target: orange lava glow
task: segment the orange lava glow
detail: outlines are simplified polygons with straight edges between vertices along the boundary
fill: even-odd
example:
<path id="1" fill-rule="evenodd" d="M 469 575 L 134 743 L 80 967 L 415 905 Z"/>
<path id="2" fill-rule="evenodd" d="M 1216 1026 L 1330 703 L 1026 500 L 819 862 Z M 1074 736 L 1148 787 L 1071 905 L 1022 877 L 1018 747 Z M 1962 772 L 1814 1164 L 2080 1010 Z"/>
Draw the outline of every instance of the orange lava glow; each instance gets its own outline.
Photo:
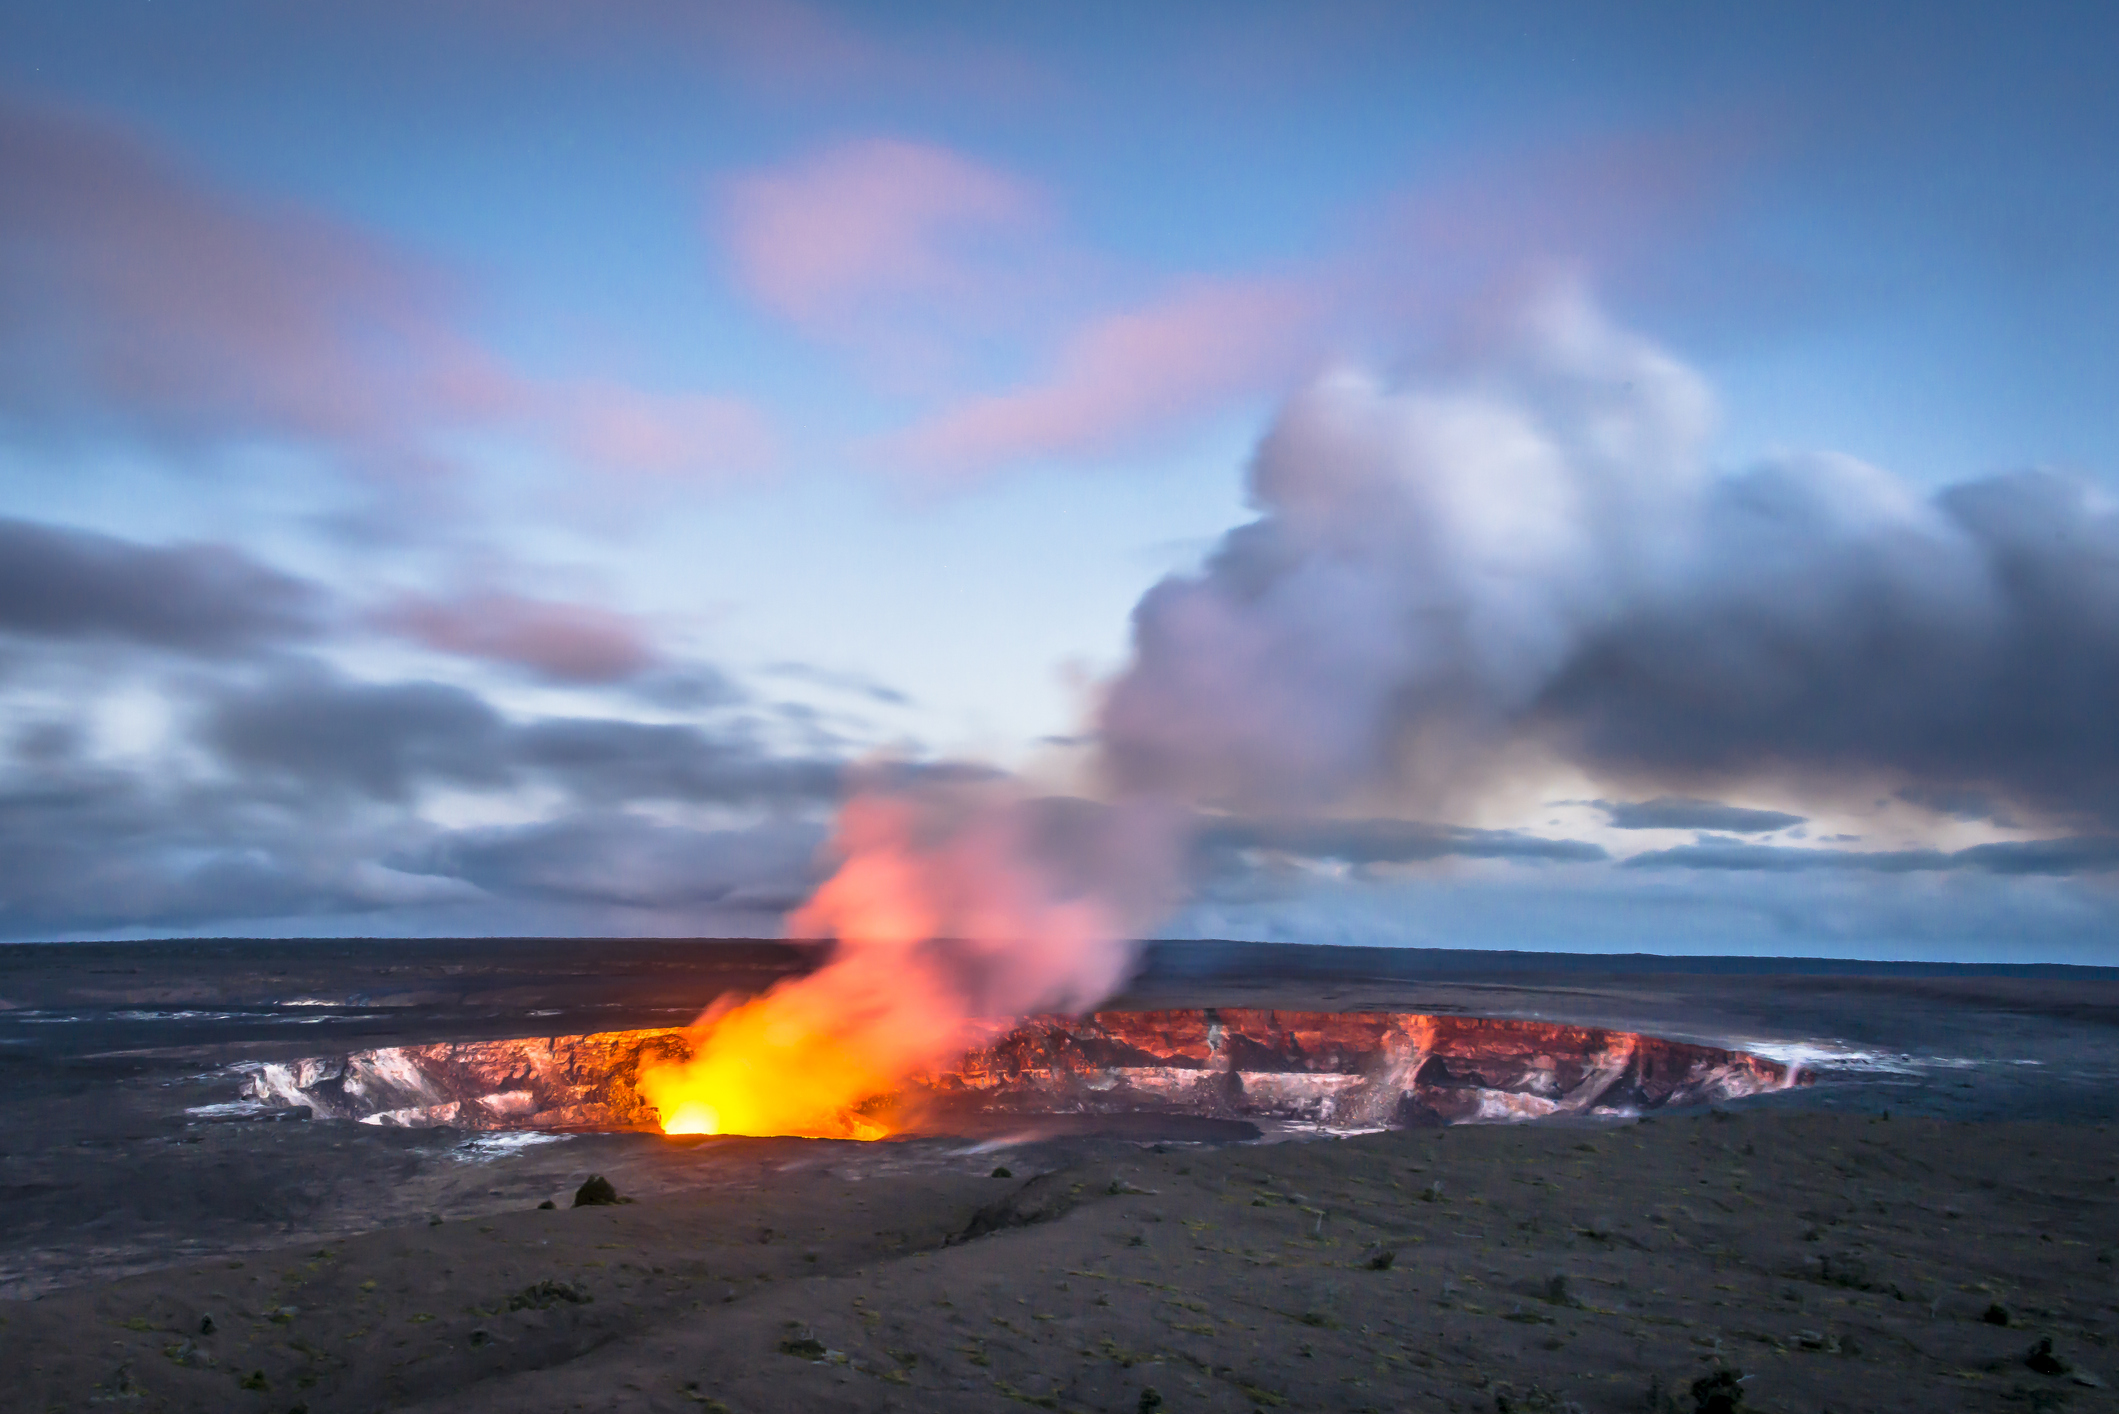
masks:
<path id="1" fill-rule="evenodd" d="M 888 1100 L 909 1075 L 946 1066 L 994 1032 L 972 1014 L 980 1004 L 1009 1015 L 1054 1002 L 1078 1010 L 1100 999 L 1122 976 L 1126 958 L 1107 912 L 1092 898 L 1059 899 L 1027 856 L 1011 804 L 962 791 L 941 800 L 880 794 L 856 797 L 842 811 L 835 843 L 844 863 L 789 923 L 794 936 L 833 936 L 839 943 L 829 964 L 729 1010 L 708 1012 L 691 1031 L 693 1055 L 685 1062 L 645 1066 L 636 1084 L 668 1133 L 772 1135 L 875 1139 L 888 1135 Z M 965 995 L 966 956 L 986 989 L 976 998 Z M 952 954 L 933 943 L 954 938 Z"/>
<path id="2" fill-rule="evenodd" d="M 843 1034 L 826 996 L 802 985 L 804 978 L 717 1018 L 704 1019 L 696 1032 L 695 1053 L 688 1062 L 644 1068 L 637 1084 L 642 1096 L 659 1112 L 664 1133 L 778 1135 L 863 1139 L 885 1138 L 890 1129 L 863 1110 L 893 1089 L 898 1078 L 889 1065 L 877 1063 L 873 1049 L 860 1044 L 859 1033 Z"/>

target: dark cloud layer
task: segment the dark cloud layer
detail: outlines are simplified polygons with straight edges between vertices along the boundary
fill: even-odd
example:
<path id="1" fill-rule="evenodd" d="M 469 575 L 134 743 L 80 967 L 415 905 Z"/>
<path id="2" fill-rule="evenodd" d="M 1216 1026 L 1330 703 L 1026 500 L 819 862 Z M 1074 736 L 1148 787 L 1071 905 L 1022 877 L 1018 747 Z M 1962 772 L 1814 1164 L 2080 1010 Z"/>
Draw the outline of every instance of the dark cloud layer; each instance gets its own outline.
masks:
<path id="1" fill-rule="evenodd" d="M 556 785 L 577 801 L 600 806 L 642 800 L 737 804 L 829 801 L 837 795 L 841 766 L 831 760 L 777 757 L 739 733 L 717 735 L 693 724 L 655 724 L 611 718 L 547 718 L 511 723 L 482 698 L 461 687 L 428 682 L 367 684 L 312 670 L 227 692 L 210 707 L 202 735 L 231 767 L 325 791 L 351 791 L 383 801 L 403 801 L 424 784 L 500 788 L 534 780 Z"/>
<path id="2" fill-rule="evenodd" d="M 461 688 L 436 683 L 354 684 L 316 672 L 228 695 L 211 709 L 202 735 L 237 771 L 280 778 L 308 789 L 357 792 L 380 800 L 403 801 L 420 785 L 432 783 L 493 787 L 504 783 L 508 773 L 505 725 L 498 713 L 477 696 Z"/>
<path id="3" fill-rule="evenodd" d="M 1265 851 L 1308 859 L 1329 860 L 1358 865 L 1423 862 L 1449 857 L 1574 862 L 1608 859 L 1605 849 L 1591 842 L 1540 837 L 1510 830 L 1491 830 L 1390 819 L 1282 819 L 1220 819 L 1202 825 L 1195 836 L 1198 849 L 1210 855 L 1243 851 Z"/>
<path id="4" fill-rule="evenodd" d="M 144 925 L 173 928 L 214 921 L 365 911 L 410 902 L 420 888 L 393 889 L 381 871 L 364 871 L 358 862 L 372 845 L 362 843 L 362 826 L 343 818 L 332 820 L 255 791 L 189 783 L 159 783 L 140 772 L 69 763 L 42 763 L 35 769 L 16 768 L 0 780 L 0 936 L 36 936 L 45 932 Z"/>
<path id="5" fill-rule="evenodd" d="M 560 907 L 587 927 L 623 926 L 625 917 L 754 917 L 790 906 L 809 885 L 824 812 L 841 794 L 841 761 L 775 746 L 736 686 L 707 665 L 663 666 L 604 618 L 548 601 L 512 600 L 507 642 L 432 645 L 474 658 L 508 656 L 560 679 L 626 676 L 613 690 L 640 695 L 639 666 L 686 678 L 679 706 L 715 712 L 708 722 L 647 723 L 612 715 L 514 715 L 464 685 L 418 680 L 357 681 L 329 664 L 326 654 L 372 620 L 347 612 L 322 589 L 220 545 L 153 546 L 71 529 L 0 519 L 0 635 L 16 680 L 29 685 L 0 748 L 0 936 L 269 920 L 391 919 L 496 916 L 494 910 Z M 101 683 L 122 691 L 145 685 L 173 709 L 157 747 L 109 752 L 91 705 Z M 450 832 L 424 811 L 438 790 L 536 802 L 538 824 Z M 57 683 L 83 707 L 64 714 L 37 684 Z M 662 818 L 727 811 L 736 824 Z"/>
<path id="6" fill-rule="evenodd" d="M 0 631 L 45 639 L 111 640 L 196 654 L 227 655 L 315 635 L 320 627 L 325 595 L 315 586 L 270 568 L 229 547 L 214 545 L 151 547 L 96 533 L 0 518 Z"/>
<path id="7" fill-rule="evenodd" d="M 1807 817 L 1782 812 L 1736 807 L 1719 802 L 1694 798 L 1666 796 L 1638 803 L 1595 802 L 1605 812 L 1609 824 L 1618 829 L 1687 829 L 1739 834 L 1772 832 L 1804 824 Z"/>
<path id="8" fill-rule="evenodd" d="M 840 763 L 775 755 L 741 733 L 590 718 L 511 719 L 468 690 L 436 683 L 354 683 L 315 668 L 253 686 L 222 689 L 198 721 L 195 741 L 220 764 L 217 772 L 186 771 L 175 756 L 147 765 L 103 766 L 85 758 L 77 736 L 29 730 L 0 764 L 0 937 L 140 926 L 179 928 L 211 920 L 330 918 L 457 913 L 471 932 L 495 906 L 586 906 L 598 926 L 617 926 L 609 909 L 662 918 L 777 914 L 811 887 L 824 810 L 840 791 Z M 519 826 L 445 830 L 420 813 L 424 794 L 438 788 L 502 795 L 531 787 L 545 791 L 542 820 Z M 671 805 L 745 808 L 756 823 L 712 827 L 654 818 L 644 812 Z"/>
<path id="9" fill-rule="evenodd" d="M 1778 773 L 1818 777 L 1842 772 L 1915 782 L 1909 798 L 2005 800 L 2049 817 L 2119 824 L 2119 738 L 2108 726 L 2119 691 L 2119 517 L 2087 483 L 2051 474 L 2020 474 L 1956 486 L 1892 519 L 1848 516 L 1844 489 L 1828 474 L 1765 470 L 1720 486 L 1707 507 L 1708 562 L 1720 566 L 1588 637 L 1536 705 L 1532 717 L 1585 762 L 1641 778 L 1720 781 Z"/>
<path id="10" fill-rule="evenodd" d="M 529 825 L 459 831 L 389 861 L 406 872 L 463 880 L 493 894 L 658 910 L 699 906 L 776 916 L 800 903 L 819 878 L 819 852 L 827 835 L 820 822 L 778 821 L 745 830 L 703 830 L 674 827 L 622 812 L 583 811 L 558 820 Z"/>
<path id="11" fill-rule="evenodd" d="M 646 724 L 622 720 L 554 719 L 525 725 L 512 732 L 507 746 L 516 764 L 560 783 L 579 800 L 601 802 L 652 798 L 707 803 L 822 802 L 837 797 L 842 765 L 829 759 L 776 756 L 739 737 L 716 737 L 695 726 Z"/>

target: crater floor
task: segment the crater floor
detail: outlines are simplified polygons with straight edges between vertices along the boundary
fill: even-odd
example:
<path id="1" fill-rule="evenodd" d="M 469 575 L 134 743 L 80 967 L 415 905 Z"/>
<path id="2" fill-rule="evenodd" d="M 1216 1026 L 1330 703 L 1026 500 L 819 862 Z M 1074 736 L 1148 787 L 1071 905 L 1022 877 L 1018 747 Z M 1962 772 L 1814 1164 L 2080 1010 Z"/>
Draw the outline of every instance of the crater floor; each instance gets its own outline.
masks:
<path id="1" fill-rule="evenodd" d="M 2107 1408 L 2114 1369 L 2115 1116 L 2119 981 L 2094 971 L 1921 969 L 1727 959 L 1588 959 L 1190 944 L 1159 948 L 1117 1011 L 1412 1013 L 1469 1029 L 1475 1016 L 1655 1037 L 1802 1067 L 1816 1082 L 1628 1120 L 1396 1129 L 1316 1144 L 1185 1142 L 1034 1126 L 877 1144 L 231 1119 L 192 1112 L 238 1099 L 228 1066 L 522 1037 L 672 1031 L 725 991 L 753 991 L 813 960 L 786 946 L 489 940 L 424 943 L 149 944 L 0 950 L 0 1293 L 0 1408 L 369 1409 L 1136 1409 L 1151 1386 L 1165 1409 L 1631 1409 L 1722 1366 L 1743 1370 L 1748 1405 L 1766 1410 Z M 1510 1051 L 1509 1069 L 1460 1067 L 1434 1046 L 1413 1080 L 1563 1099 L 1575 1089 L 1557 1051 Z M 1102 1070 L 1049 1064 L 998 1055 L 982 1105 L 1024 1077 L 1096 1089 Z M 569 1211 L 569 1196 L 589 1173 L 607 1174 L 634 1205 Z M 2047 1336 L 2059 1361 L 2024 1359 Z"/>

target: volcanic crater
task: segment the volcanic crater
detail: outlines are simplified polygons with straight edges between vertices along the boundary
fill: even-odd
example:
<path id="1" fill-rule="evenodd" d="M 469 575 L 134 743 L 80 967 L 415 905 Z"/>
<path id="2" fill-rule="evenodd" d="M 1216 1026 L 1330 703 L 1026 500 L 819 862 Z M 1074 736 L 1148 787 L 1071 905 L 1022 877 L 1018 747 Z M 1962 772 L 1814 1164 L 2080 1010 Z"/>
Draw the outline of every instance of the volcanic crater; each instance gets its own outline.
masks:
<path id="1" fill-rule="evenodd" d="M 1040 1016 L 998 1025 L 950 1070 L 915 1075 L 898 1091 L 861 1105 L 864 1133 L 974 1135 L 1023 1126 L 1163 1134 L 1175 1138 L 1252 1138 L 1268 1132 L 1329 1132 L 1630 1115 L 1787 1089 L 1808 1080 L 1799 1068 L 1746 1053 L 1625 1032 L 1539 1022 L 1393 1012 L 1311 1012 L 1223 1009 L 1098 1012 L 1084 1017 Z M 336 1119 L 379 1125 L 489 1131 L 660 1131 L 662 1118 L 636 1088 L 641 1070 L 688 1060 L 700 1033 L 680 1027 L 545 1037 L 406 1045 L 291 1061 L 243 1063 L 241 1100 L 207 1108 L 220 1117 Z"/>

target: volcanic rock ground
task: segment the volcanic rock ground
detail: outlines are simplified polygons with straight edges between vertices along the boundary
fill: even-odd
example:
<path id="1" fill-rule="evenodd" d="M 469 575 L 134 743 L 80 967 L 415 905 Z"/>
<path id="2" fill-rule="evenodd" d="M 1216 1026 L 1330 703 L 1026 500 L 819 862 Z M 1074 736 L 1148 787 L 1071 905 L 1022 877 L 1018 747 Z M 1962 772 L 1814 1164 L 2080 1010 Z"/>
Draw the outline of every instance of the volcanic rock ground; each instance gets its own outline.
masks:
<path id="1" fill-rule="evenodd" d="M 232 1098 L 227 1063 L 422 1041 L 671 1025 L 726 990 L 751 990 L 814 959 L 782 945 L 505 943 L 183 944 L 0 949 L 0 1290 L 0 1408 L 34 1410 L 1006 1410 L 1629 1410 L 1696 1407 L 1691 1383 L 1721 1368 L 1743 1372 L 1744 1407 L 1768 1410 L 2103 1409 L 2118 1403 L 2119 1139 L 2112 1132 L 2119 983 L 2110 973 L 1406 953 L 1200 945 L 1161 947 L 1124 1005 L 1367 1008 L 1564 1020 L 1807 1058 L 1817 1085 L 1644 1122 L 1416 1130 L 1301 1143 L 1210 1144 L 1087 1135 L 870 1143 L 604 1134 L 545 1140 L 336 1123 L 217 1123 L 186 1112 Z M 631 1205 L 569 1209 L 570 1193 L 590 1172 L 608 1174 Z"/>

